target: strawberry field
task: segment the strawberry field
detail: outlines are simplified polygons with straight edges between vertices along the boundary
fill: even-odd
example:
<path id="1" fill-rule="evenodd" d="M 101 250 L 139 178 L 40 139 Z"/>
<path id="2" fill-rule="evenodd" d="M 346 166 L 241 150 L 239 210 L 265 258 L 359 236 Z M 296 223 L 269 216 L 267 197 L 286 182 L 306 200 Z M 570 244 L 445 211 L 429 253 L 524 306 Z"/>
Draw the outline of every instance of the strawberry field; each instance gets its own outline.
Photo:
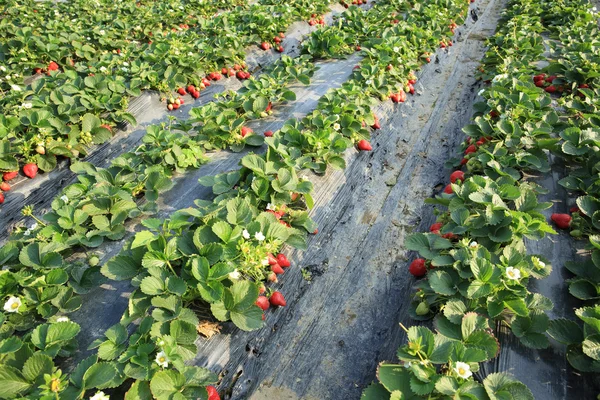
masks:
<path id="1" fill-rule="evenodd" d="M 61 2 L 6 0 L 0 17 L 0 170 L 1 268 L 0 275 L 0 399 L 363 399 L 595 399 L 600 393 L 600 194 L 597 181 L 600 138 L 600 39 L 596 5 L 583 0 L 458 0 L 230 1 L 176 0 L 171 2 L 86 0 Z"/>

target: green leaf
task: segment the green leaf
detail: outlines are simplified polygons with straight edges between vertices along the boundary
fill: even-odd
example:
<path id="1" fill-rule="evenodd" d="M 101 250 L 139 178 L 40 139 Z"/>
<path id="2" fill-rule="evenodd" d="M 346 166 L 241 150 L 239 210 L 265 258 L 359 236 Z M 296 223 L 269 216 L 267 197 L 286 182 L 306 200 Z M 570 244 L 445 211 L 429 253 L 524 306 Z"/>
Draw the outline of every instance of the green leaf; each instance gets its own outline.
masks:
<path id="1" fill-rule="evenodd" d="M 143 246 L 150 242 L 155 238 L 155 234 L 149 231 L 140 231 L 142 232 L 137 232 L 133 241 L 131 245 L 131 249 L 132 249 Z"/>
<path id="2" fill-rule="evenodd" d="M 378 383 L 371 383 L 363 392 L 361 396 L 360 400 L 390 400 L 390 394 L 384 386 Z"/>
<path id="3" fill-rule="evenodd" d="M 582 349 L 584 353 L 589 357 L 597 361 L 600 361 L 600 334 L 590 335 L 590 336 L 586 337 L 582 344 Z"/>
<path id="4" fill-rule="evenodd" d="M 118 373 L 116 369 L 112 364 L 105 362 L 100 362 L 89 367 L 83 375 L 83 389 L 102 388 L 109 383 L 116 377 Z"/>
<path id="5" fill-rule="evenodd" d="M 135 381 L 126 393 L 124 400 L 147 400 L 152 398 L 152 394 L 150 388 L 149 382 L 145 381 Z"/>
<path id="6" fill-rule="evenodd" d="M 170 370 L 164 370 L 156 373 L 150 383 L 150 388 L 153 395 L 155 397 L 159 400 L 170 400 L 172 395 L 179 391 L 185 384 L 185 380 L 184 376 L 176 371 Z"/>
<path id="7" fill-rule="evenodd" d="M 103 275 L 110 279 L 119 281 L 131 279 L 139 273 L 141 268 L 140 264 L 131 257 L 122 255 L 114 257 L 102 266 L 101 271 Z"/>
<path id="8" fill-rule="evenodd" d="M 483 382 L 485 390 L 491 400 L 535 400 L 530 390 L 522 383 L 504 373 L 494 373 L 487 376 Z"/>
<path id="9" fill-rule="evenodd" d="M 388 392 L 399 391 L 409 398 L 412 398 L 412 391 L 410 388 L 410 375 L 407 369 L 400 365 L 394 364 L 389 364 L 381 363 L 377 370 L 377 377 Z"/>
<path id="10" fill-rule="evenodd" d="M 51 374 L 54 368 L 54 364 L 51 357 L 47 355 L 40 353 L 36 353 L 25 362 L 23 369 L 23 375 L 28 381 L 33 382 L 43 382 L 43 378 L 44 374 Z"/>
<path id="11" fill-rule="evenodd" d="M 435 270 L 429 273 L 428 277 L 429 283 L 431 287 L 436 293 L 449 296 L 453 295 L 457 292 L 457 288 L 450 274 L 447 272 L 439 270 Z"/>
<path id="12" fill-rule="evenodd" d="M 12 398 L 23 392 L 31 387 L 31 384 L 26 380 L 18 369 L 3 364 L 0 368 L 0 382 L 3 382 L 0 386 L 0 398 Z"/>

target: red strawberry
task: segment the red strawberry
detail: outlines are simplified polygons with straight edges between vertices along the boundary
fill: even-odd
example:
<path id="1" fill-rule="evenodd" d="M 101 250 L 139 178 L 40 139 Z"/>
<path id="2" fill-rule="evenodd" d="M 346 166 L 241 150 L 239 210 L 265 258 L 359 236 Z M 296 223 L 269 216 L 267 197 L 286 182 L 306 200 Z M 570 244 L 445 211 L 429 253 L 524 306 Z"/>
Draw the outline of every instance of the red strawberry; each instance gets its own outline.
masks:
<path id="1" fill-rule="evenodd" d="M 171 111 L 175 108 L 174 107 L 173 104 L 168 104 L 167 107 L 168 110 Z"/>
<path id="2" fill-rule="evenodd" d="M 269 265 L 273 265 L 278 263 L 278 261 L 273 255 L 269 253 L 267 256 L 268 261 Z"/>
<path id="3" fill-rule="evenodd" d="M 276 50 L 281 53 L 284 51 L 283 45 L 282 47 L 281 45 L 277 47 Z"/>
<path id="4" fill-rule="evenodd" d="M 473 153 L 475 153 L 477 149 L 475 145 L 469 145 L 465 151 L 465 155 Z"/>
<path id="5" fill-rule="evenodd" d="M 464 176 L 465 176 L 464 172 L 459 170 L 460 171 L 454 171 L 450 176 L 450 181 L 451 183 L 455 183 L 458 180 L 464 181 Z"/>
<path id="6" fill-rule="evenodd" d="M 491 118 L 497 118 L 499 115 L 498 111 L 494 110 L 491 110 L 489 114 Z"/>
<path id="7" fill-rule="evenodd" d="M 460 165 L 464 165 L 468 163 L 468 159 L 464 158 L 463 158 L 460 163 Z"/>
<path id="8" fill-rule="evenodd" d="M 4 203 L 5 199 L 4 194 L 2 193 L 0 193 L 0 204 Z"/>
<path id="9" fill-rule="evenodd" d="M 544 80 L 539 80 L 534 82 L 535 86 L 540 87 L 544 87 L 545 83 Z"/>
<path id="10" fill-rule="evenodd" d="M 544 73 L 540 73 L 542 74 L 535 75 L 533 78 L 534 82 L 540 81 L 541 80 L 545 80 L 546 76 Z"/>
<path id="11" fill-rule="evenodd" d="M 279 37 L 283 39 L 284 37 L 285 39 L 285 35 L 284 32 L 279 32 Z"/>
<path id="12" fill-rule="evenodd" d="M 443 223 L 437 222 L 430 226 L 429 231 L 432 233 L 439 233 L 440 229 L 443 227 Z"/>
<path id="13" fill-rule="evenodd" d="M 453 194 L 453 190 L 451 184 L 449 184 L 444 188 L 443 192 L 447 194 Z"/>
<path id="14" fill-rule="evenodd" d="M 8 183 L 4 182 L 3 182 L 1 183 L 0 184 L 0 190 L 4 192 L 10 191 L 11 189 L 10 185 Z"/>
<path id="15" fill-rule="evenodd" d="M 12 171 L 10 172 L 5 172 L 3 175 L 3 180 L 5 181 L 9 181 L 13 179 L 18 176 L 18 171 Z"/>
<path id="16" fill-rule="evenodd" d="M 239 71 L 243 69 L 242 68 L 239 64 L 235 64 L 233 67 L 233 68 L 235 71 Z"/>
<path id="17" fill-rule="evenodd" d="M 271 305 L 276 306 L 282 306 L 280 307 L 286 306 L 286 302 L 284 296 L 278 291 L 274 291 L 276 292 L 273 292 L 269 299 Z"/>
<path id="18" fill-rule="evenodd" d="M 585 89 L 589 88 L 589 85 L 584 83 L 580 84 L 577 86 L 580 88 L 587 88 Z"/>
<path id="19" fill-rule="evenodd" d="M 198 99 L 200 97 L 200 93 L 197 91 L 192 92 L 191 94 L 194 99 Z"/>
<path id="20" fill-rule="evenodd" d="M 308 23 L 310 26 L 314 26 L 316 23 L 317 22 L 313 19 L 310 19 Z"/>
<path id="21" fill-rule="evenodd" d="M 206 78 L 203 78 L 202 81 L 202 85 L 203 83 L 205 87 L 209 87 L 211 85 L 210 81 Z"/>
<path id="22" fill-rule="evenodd" d="M 265 110 L 266 112 L 271 111 L 272 107 L 272 103 L 270 102 L 269 101 L 268 105 Z"/>
<path id="23" fill-rule="evenodd" d="M 277 256 L 277 263 L 282 267 L 286 268 L 291 266 L 291 263 L 285 255 L 281 253 L 280 252 Z"/>
<path id="24" fill-rule="evenodd" d="M 260 46 L 261 48 L 261 49 L 265 50 L 265 51 L 270 49 L 271 48 L 270 44 L 266 42 L 262 42 Z"/>
<path id="25" fill-rule="evenodd" d="M 449 240 L 453 239 L 457 239 L 458 237 L 458 236 L 452 233 L 449 233 L 442 235 L 442 238 L 449 239 Z"/>
<path id="26" fill-rule="evenodd" d="M 361 51 L 361 46 L 360 45 L 356 45 L 355 48 L 356 51 Z"/>
<path id="27" fill-rule="evenodd" d="M 274 42 L 277 43 L 281 43 L 281 38 L 277 36 L 276 35 L 273 39 Z"/>
<path id="28" fill-rule="evenodd" d="M 272 131 L 268 130 L 270 131 L 265 131 L 264 134 L 265 137 L 272 137 L 273 135 L 273 131 Z"/>
<path id="29" fill-rule="evenodd" d="M 412 96 L 413 95 L 415 94 L 415 90 L 413 84 L 409 82 L 408 86 L 409 90 L 409 92 Z"/>
<path id="30" fill-rule="evenodd" d="M 43 72 L 44 71 L 40 68 L 35 68 L 34 71 L 35 74 L 39 74 Z"/>
<path id="31" fill-rule="evenodd" d="M 254 131 L 250 128 L 244 126 L 244 127 L 241 128 L 241 133 L 242 137 L 244 137 L 249 134 L 253 132 Z"/>
<path id="32" fill-rule="evenodd" d="M 311 233 L 314 235 L 318 234 L 319 231 L 318 228 L 316 229 Z"/>
<path id="33" fill-rule="evenodd" d="M 47 69 L 49 71 L 54 71 L 59 69 L 59 67 L 57 63 L 53 61 L 51 61 L 48 66 Z"/>
<path id="34" fill-rule="evenodd" d="M 572 213 L 579 213 L 580 211 L 579 207 L 578 206 L 575 206 L 571 207 L 569 211 Z M 1 185 L 0 186 L 0 190 L 4 190 Z"/>
<path id="35" fill-rule="evenodd" d="M 371 145 L 368 141 L 363 139 L 364 140 L 360 140 L 357 145 L 359 151 L 370 151 L 372 150 L 372 146 Z"/>
<path id="36" fill-rule="evenodd" d="M 28 163 L 23 167 L 23 171 L 26 176 L 32 179 L 36 177 L 38 170 L 38 166 L 34 163 Z"/>
<path id="37" fill-rule="evenodd" d="M 416 277 L 420 277 L 426 274 L 427 270 L 426 266 L 425 265 L 426 260 L 422 258 L 417 258 L 411 263 L 409 267 L 409 271 L 412 275 Z"/>
<path id="38" fill-rule="evenodd" d="M 233 68 L 229 68 L 227 74 L 228 77 L 235 76 L 236 73 L 234 69 Z"/>
<path id="39" fill-rule="evenodd" d="M 225 67 L 224 66 L 221 70 L 221 74 L 226 76 L 228 73 L 228 69 Z"/>
<path id="40" fill-rule="evenodd" d="M 278 264 L 273 264 L 275 265 L 271 265 L 271 271 L 279 275 L 279 274 L 283 274 L 284 272 L 283 268 Z"/>
<path id="41" fill-rule="evenodd" d="M 259 288 L 259 294 L 264 294 L 266 291 L 266 287 L 263 285 L 262 284 Z"/>
<path id="42" fill-rule="evenodd" d="M 557 91 L 557 88 L 553 85 L 549 85 L 551 86 L 546 87 L 544 90 L 549 93 L 553 93 Z"/>
<path id="43" fill-rule="evenodd" d="M 545 79 L 546 82 L 551 83 L 558 77 L 556 76 L 552 75 L 554 76 L 550 76 L 546 78 Z"/>
<path id="44" fill-rule="evenodd" d="M 391 70 L 393 69 L 393 65 L 392 64 L 388 64 L 386 68 L 389 72 Z"/>
<path id="45" fill-rule="evenodd" d="M 554 213 L 551 215 L 551 219 L 556 225 L 559 229 L 568 229 L 572 220 L 571 216 L 567 214 Z"/>
<path id="46" fill-rule="evenodd" d="M 269 307 L 269 300 L 264 296 L 259 296 L 255 304 L 261 308 L 263 310 L 267 310 Z"/>
<path id="47" fill-rule="evenodd" d="M 206 387 L 208 394 L 208 400 L 221 400 L 219 395 L 215 387 L 210 385 Z"/>
<path id="48" fill-rule="evenodd" d="M 177 91 L 178 94 L 182 96 L 186 94 L 186 92 L 184 88 L 182 87 L 183 88 L 179 88 Z"/>

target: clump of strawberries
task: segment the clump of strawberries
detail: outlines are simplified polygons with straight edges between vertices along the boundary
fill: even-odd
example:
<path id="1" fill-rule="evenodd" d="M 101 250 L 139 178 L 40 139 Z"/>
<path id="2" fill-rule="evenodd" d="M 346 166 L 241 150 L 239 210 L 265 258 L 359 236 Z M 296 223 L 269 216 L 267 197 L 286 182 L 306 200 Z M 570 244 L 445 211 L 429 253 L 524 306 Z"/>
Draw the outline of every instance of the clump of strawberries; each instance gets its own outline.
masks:
<path id="1" fill-rule="evenodd" d="M 572 221 L 572 217 L 568 214 L 560 213 L 554 213 L 551 215 L 551 219 L 559 229 L 568 229 L 570 226 Z"/>
<path id="2" fill-rule="evenodd" d="M 177 110 L 183 103 L 184 105 L 184 99 L 180 97 L 176 98 L 171 97 L 171 98 L 168 99 L 167 105 L 167 109 L 170 111 Z"/>
<path id="3" fill-rule="evenodd" d="M 405 102 L 407 97 L 405 91 L 401 89 L 399 92 L 390 94 L 389 96 L 393 103 L 401 103 Z"/>
<path id="4" fill-rule="evenodd" d="M 554 84 L 554 80 L 557 79 L 557 75 L 552 75 L 548 76 L 543 73 L 533 76 L 534 84 L 538 87 L 543 88 L 546 92 L 551 93 L 555 93 L 557 92 L 562 93 L 565 89 L 562 85 Z"/>
<path id="5" fill-rule="evenodd" d="M 313 13 L 312 15 L 311 13 L 311 18 L 308 22 L 309 25 L 312 26 L 319 24 L 320 25 L 325 25 L 325 21 L 323 15 L 319 16 L 315 13 Z"/>
<path id="6" fill-rule="evenodd" d="M 265 311 L 271 306 L 276 307 L 284 307 L 287 303 L 282 293 L 278 291 L 273 291 L 269 296 L 265 296 L 266 290 L 264 286 L 260 288 L 260 294 L 255 304 Z M 267 258 L 271 271 L 268 279 L 273 282 L 277 282 L 277 275 L 283 274 L 285 272 L 284 268 L 290 267 L 291 263 L 287 257 L 284 254 L 280 253 L 275 256 L 268 254 Z"/>

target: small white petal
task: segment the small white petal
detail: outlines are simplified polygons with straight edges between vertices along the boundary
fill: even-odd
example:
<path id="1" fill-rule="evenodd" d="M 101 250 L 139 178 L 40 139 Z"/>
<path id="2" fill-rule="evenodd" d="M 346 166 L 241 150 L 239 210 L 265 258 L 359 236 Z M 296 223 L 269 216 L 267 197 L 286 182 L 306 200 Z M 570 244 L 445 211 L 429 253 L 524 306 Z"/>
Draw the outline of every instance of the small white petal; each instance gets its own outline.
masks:
<path id="1" fill-rule="evenodd" d="M 521 271 L 513 267 L 507 267 L 506 270 L 506 275 L 508 278 L 509 279 L 514 280 L 516 281 L 520 279 L 521 275 Z"/>
<path id="2" fill-rule="evenodd" d="M 168 367 L 170 361 L 164 351 L 160 351 L 162 352 L 157 353 L 155 361 L 158 365 L 164 368 Z"/>
<path id="3" fill-rule="evenodd" d="M 469 245 L 470 248 L 474 248 L 478 246 L 478 243 L 476 241 L 472 241 Z"/>
<path id="4" fill-rule="evenodd" d="M 261 241 L 265 240 L 265 237 L 263 233 L 261 232 L 256 232 L 254 236 L 256 240 Z"/>
<path id="5" fill-rule="evenodd" d="M 240 279 L 241 275 L 239 271 L 238 270 L 234 270 L 234 271 L 228 274 L 230 279 L 235 280 L 236 280 Z"/>
<path id="6" fill-rule="evenodd" d="M 463 362 L 456 362 L 454 369 L 456 373 L 460 378 L 467 379 L 472 376 L 472 373 L 468 364 Z"/>
<path id="7" fill-rule="evenodd" d="M 21 91 L 21 87 L 20 87 L 17 85 L 11 84 L 11 89 L 15 91 Z M 8 76 L 7 77 L 8 79 Z"/>
<path id="8" fill-rule="evenodd" d="M 56 322 L 68 322 L 70 321 L 68 317 L 64 316 L 60 316 L 62 317 L 57 318 Z"/>
<path id="9" fill-rule="evenodd" d="M 69 200 L 67 196 L 65 195 L 61 196 L 60 198 L 63 202 L 68 203 Z"/>
<path id="10" fill-rule="evenodd" d="M 250 235 L 248 231 L 245 228 L 242 233 L 243 238 L 246 239 L 250 239 Z"/>
<path id="11" fill-rule="evenodd" d="M 108 400 L 111 398 L 103 392 L 102 391 L 98 391 L 94 396 L 90 397 L 90 399 L 88 400 Z"/>

